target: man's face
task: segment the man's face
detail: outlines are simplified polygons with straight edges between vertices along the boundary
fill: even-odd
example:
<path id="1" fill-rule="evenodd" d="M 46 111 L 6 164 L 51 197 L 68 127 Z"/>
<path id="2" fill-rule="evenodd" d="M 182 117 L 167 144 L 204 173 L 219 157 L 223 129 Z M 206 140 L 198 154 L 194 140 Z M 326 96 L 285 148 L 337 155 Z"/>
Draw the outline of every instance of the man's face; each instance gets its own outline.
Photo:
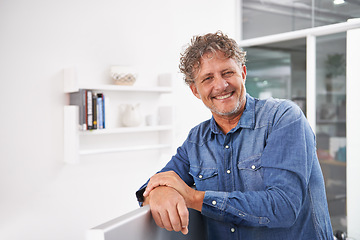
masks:
<path id="1" fill-rule="evenodd" d="M 213 115 L 224 116 L 235 116 L 242 113 L 244 109 L 246 98 L 245 80 L 246 78 L 246 69 L 245 65 L 240 68 L 234 59 L 226 58 L 222 52 L 217 52 L 216 54 L 208 53 L 203 56 L 200 61 L 200 69 L 198 74 L 195 79 L 195 83 L 191 83 L 190 87 L 194 95 L 203 101 L 204 104 L 212 111 Z"/>

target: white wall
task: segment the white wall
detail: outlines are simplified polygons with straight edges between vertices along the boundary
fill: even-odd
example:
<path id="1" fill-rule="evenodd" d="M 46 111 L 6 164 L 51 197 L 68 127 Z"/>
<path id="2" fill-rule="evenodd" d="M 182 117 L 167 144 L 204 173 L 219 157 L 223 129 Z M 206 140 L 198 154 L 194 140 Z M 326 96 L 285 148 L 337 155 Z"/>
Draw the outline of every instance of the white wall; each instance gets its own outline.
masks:
<path id="1" fill-rule="evenodd" d="M 77 165 L 67 165 L 63 163 L 63 107 L 65 103 L 65 96 L 62 91 L 62 71 L 64 67 L 76 66 L 79 78 L 95 82 L 105 81 L 108 67 L 112 64 L 136 66 L 139 70 L 139 84 L 152 79 L 160 72 L 168 72 L 177 73 L 178 59 L 183 45 L 189 41 L 192 35 L 215 31 L 220 29 L 232 36 L 237 36 L 235 0 L 216 1 L 212 0 L 191 1 L 143 0 L 138 1 L 110 0 L 99 1 L 67 0 L 58 1 L 52 0 L 14 0 L 0 2 L 0 79 L 1 83 L 0 126 L 0 239 L 55 240 L 59 239 L 74 240 L 85 239 L 84 234 L 85 230 L 138 207 L 133 193 L 143 181 L 158 168 L 159 160 L 140 153 L 95 156 Z M 175 84 L 176 90 L 174 94 L 176 114 L 176 140 L 179 145 L 186 136 L 190 127 L 210 116 L 208 112 L 181 81 L 180 74 Z"/>

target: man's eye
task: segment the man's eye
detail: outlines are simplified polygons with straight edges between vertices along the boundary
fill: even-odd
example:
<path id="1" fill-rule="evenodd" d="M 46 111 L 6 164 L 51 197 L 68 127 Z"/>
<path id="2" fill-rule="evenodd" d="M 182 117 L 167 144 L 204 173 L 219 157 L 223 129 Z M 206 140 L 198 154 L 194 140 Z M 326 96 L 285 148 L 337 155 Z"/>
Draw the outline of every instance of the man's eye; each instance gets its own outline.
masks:
<path id="1" fill-rule="evenodd" d="M 234 72 L 233 71 L 230 71 L 226 72 L 222 75 L 225 77 L 230 77 L 234 75 Z"/>
<path id="2" fill-rule="evenodd" d="M 204 78 L 202 82 L 205 82 L 212 79 L 212 77 L 206 77 L 208 78 Z"/>

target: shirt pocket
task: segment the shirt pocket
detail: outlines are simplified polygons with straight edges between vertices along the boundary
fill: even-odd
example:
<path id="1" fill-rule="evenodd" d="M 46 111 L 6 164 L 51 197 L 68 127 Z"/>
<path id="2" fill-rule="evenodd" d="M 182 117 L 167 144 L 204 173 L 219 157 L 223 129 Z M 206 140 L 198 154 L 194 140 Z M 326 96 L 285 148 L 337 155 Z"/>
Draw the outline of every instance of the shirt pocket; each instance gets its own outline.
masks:
<path id="1" fill-rule="evenodd" d="M 200 191 L 212 190 L 213 191 L 218 191 L 218 169 L 214 168 L 204 168 L 191 166 L 189 174 L 193 177 L 195 184 L 196 189 Z"/>
<path id="2" fill-rule="evenodd" d="M 263 178 L 263 168 L 261 164 L 261 154 L 258 154 L 244 159 L 240 159 L 238 163 L 238 167 L 240 176 L 244 187 L 244 191 L 255 191 L 262 190 L 264 189 Z"/>

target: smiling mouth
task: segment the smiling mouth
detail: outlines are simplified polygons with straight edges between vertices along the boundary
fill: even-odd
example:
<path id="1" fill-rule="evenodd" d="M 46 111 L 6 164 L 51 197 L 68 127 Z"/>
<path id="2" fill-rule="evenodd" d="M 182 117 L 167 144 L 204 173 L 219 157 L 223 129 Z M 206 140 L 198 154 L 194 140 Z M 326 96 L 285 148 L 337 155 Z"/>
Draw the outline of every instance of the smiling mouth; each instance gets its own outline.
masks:
<path id="1" fill-rule="evenodd" d="M 222 100 L 228 98 L 232 96 L 233 92 L 231 92 L 225 95 L 219 96 L 213 97 L 218 100 Z"/>

